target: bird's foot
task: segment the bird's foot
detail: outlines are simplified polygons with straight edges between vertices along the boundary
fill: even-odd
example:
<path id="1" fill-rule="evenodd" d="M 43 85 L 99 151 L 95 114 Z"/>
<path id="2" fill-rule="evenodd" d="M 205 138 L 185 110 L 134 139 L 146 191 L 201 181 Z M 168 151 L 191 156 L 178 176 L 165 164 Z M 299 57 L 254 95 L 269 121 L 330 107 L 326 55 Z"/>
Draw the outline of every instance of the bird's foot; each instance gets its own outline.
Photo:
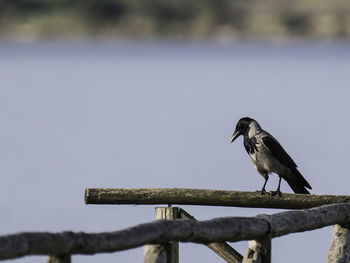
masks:
<path id="1" fill-rule="evenodd" d="M 259 191 L 256 192 L 260 192 L 261 195 L 265 195 L 268 194 L 265 189 L 263 189 Z"/>
<path id="2" fill-rule="evenodd" d="M 275 190 L 277 191 L 270 191 L 271 196 L 279 195 L 277 196 L 282 197 L 282 192 L 279 190 Z"/>

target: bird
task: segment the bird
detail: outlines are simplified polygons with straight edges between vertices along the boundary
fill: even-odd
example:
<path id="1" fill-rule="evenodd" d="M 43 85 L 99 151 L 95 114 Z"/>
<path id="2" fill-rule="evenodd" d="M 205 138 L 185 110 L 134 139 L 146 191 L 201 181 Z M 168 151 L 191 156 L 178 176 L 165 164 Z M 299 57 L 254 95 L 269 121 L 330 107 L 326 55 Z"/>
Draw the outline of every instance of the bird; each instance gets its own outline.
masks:
<path id="1" fill-rule="evenodd" d="M 260 192 L 262 195 L 267 194 L 265 187 L 269 178 L 269 174 L 274 173 L 279 176 L 279 183 L 276 191 L 270 191 L 271 195 L 276 195 L 281 196 L 282 194 L 280 190 L 281 182 L 282 177 L 286 181 L 295 193 L 300 194 L 310 194 L 310 192 L 305 188 L 312 189 L 310 185 L 298 170 L 296 164 L 290 156 L 276 139 L 269 133 L 261 128 L 261 127 L 257 121 L 249 117 L 243 117 L 237 122 L 235 130 L 230 140 L 230 143 L 234 142 L 240 135 L 243 135 L 243 144 L 253 163 L 258 172 L 264 177 L 265 181 L 263 186 Z"/>

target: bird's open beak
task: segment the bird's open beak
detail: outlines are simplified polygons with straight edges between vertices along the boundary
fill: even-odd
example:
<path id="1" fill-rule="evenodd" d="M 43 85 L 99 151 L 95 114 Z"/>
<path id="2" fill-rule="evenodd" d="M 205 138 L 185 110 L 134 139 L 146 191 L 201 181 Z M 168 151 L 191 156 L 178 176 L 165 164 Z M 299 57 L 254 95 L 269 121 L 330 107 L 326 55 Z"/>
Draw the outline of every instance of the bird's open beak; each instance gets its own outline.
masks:
<path id="1" fill-rule="evenodd" d="M 235 131 L 232 136 L 230 142 L 231 143 L 238 137 L 241 135 L 239 131 Z"/>

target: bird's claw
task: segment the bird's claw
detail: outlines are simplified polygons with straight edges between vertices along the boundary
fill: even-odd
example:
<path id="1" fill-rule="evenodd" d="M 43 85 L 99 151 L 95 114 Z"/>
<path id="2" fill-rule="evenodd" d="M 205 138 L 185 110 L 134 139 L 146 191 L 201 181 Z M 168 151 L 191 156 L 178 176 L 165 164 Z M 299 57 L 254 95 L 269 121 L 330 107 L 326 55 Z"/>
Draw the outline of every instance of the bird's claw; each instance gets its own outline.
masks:
<path id="1" fill-rule="evenodd" d="M 278 195 L 276 196 L 282 197 L 282 192 L 279 190 L 275 190 L 277 191 L 272 191 L 270 192 L 271 196 L 273 196 Z"/>
<path id="2" fill-rule="evenodd" d="M 263 189 L 257 192 L 260 192 L 261 195 L 264 195 L 268 194 L 265 189 Z"/>

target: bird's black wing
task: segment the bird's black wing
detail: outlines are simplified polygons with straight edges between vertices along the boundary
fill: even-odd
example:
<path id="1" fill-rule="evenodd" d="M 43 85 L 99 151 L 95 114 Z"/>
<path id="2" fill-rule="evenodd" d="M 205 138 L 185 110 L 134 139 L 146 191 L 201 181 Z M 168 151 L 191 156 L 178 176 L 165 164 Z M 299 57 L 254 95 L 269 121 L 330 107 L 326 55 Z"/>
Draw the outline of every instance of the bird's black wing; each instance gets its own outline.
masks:
<path id="1" fill-rule="evenodd" d="M 267 136 L 262 137 L 262 140 L 267 149 L 269 150 L 274 157 L 284 165 L 291 169 L 297 168 L 297 166 L 296 164 L 286 151 L 283 148 L 279 143 L 272 135 L 268 134 L 267 135 Z"/>
<path id="2" fill-rule="evenodd" d="M 297 169 L 297 165 L 296 164 L 293 160 L 274 137 L 266 132 L 266 136 L 263 136 L 262 139 L 263 143 L 266 147 L 271 153 L 274 158 L 275 158 L 284 165 L 292 170 L 292 171 L 297 177 L 300 182 L 306 187 L 310 189 L 312 189 L 310 185 Z"/>

